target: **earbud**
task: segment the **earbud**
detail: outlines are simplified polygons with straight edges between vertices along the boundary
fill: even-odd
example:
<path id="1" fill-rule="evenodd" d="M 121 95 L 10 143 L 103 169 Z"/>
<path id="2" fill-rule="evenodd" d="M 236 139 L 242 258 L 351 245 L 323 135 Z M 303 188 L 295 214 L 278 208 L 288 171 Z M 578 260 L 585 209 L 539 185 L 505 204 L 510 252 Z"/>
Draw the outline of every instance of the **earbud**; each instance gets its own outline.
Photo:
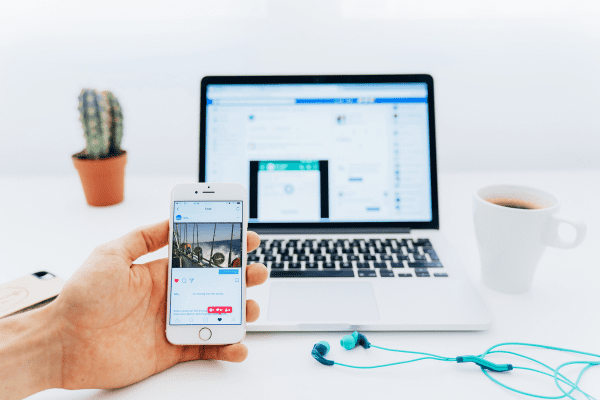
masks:
<path id="1" fill-rule="evenodd" d="M 369 342 L 364 335 L 356 331 L 354 331 L 351 335 L 347 335 L 342 338 L 340 342 L 341 346 L 347 350 L 351 350 L 358 344 L 362 346 L 366 349 L 370 348 L 371 346 L 370 342 Z"/>
<path id="2" fill-rule="evenodd" d="M 328 360 L 323 357 L 328 353 L 330 349 L 330 345 L 326 341 L 322 341 L 316 344 L 315 344 L 311 353 L 312 356 L 319 362 L 325 365 L 334 365 L 334 361 Z"/>

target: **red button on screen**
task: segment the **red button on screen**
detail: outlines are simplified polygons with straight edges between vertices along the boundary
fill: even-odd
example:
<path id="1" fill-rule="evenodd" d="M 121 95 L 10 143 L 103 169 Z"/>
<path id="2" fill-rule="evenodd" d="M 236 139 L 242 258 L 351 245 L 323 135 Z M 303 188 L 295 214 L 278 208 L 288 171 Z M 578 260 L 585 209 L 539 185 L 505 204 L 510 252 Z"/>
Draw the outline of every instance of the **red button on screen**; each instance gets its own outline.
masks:
<path id="1" fill-rule="evenodd" d="M 221 314 L 228 313 L 232 313 L 232 307 L 220 307 L 217 306 L 213 307 L 208 307 L 207 313 Z"/>

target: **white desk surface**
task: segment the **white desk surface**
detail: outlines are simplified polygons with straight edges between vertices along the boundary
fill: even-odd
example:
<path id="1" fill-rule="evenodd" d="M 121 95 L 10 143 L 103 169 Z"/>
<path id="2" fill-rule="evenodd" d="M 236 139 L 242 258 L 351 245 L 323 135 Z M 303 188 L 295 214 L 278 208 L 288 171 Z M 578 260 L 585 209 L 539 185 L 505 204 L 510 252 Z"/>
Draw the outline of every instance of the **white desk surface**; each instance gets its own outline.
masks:
<path id="1" fill-rule="evenodd" d="M 506 341 L 533 342 L 600 353 L 600 268 L 598 257 L 600 234 L 600 171 L 532 171 L 520 172 L 442 173 L 439 178 L 441 227 L 453 244 L 469 276 L 484 299 L 494 318 L 492 329 L 482 332 L 430 332 L 368 333 L 369 341 L 381 346 L 434 353 L 450 357 L 480 353 L 494 344 Z M 347 352 L 338 345 L 342 333 L 250 333 L 245 341 L 249 349 L 249 358 L 240 364 L 210 361 L 197 361 L 180 364 L 129 387 L 109 391 L 101 390 L 66 391 L 55 389 L 33 395 L 31 399 L 129 399 L 198 398 L 211 399 L 332 398 L 447 398 L 500 399 L 525 397 L 508 391 L 489 381 L 475 365 L 429 361 L 374 370 L 357 370 L 319 365 L 310 355 L 313 344 L 326 339 L 333 346 L 328 358 L 351 364 L 367 365 L 400 360 L 402 356 L 373 349 Z M 0 177 L 0 238 L 1 248 L 0 283 L 40 270 L 48 270 L 66 278 L 70 277 L 96 245 L 124 234 L 136 227 L 168 218 L 170 188 L 177 183 L 195 181 L 193 176 L 127 176 L 125 200 L 121 205 L 104 208 L 87 207 L 78 177 L 73 175 L 58 177 Z M 562 199 L 562 212 L 584 219 L 588 226 L 588 235 L 582 246 L 572 250 L 547 249 L 536 273 L 532 290 L 526 294 L 510 295 L 495 292 L 482 286 L 472 220 L 472 194 L 478 187 L 494 183 L 512 183 L 530 185 L 553 192 Z M 523 389 L 540 389 L 529 373 L 514 371 L 501 376 L 505 382 L 520 384 Z M 600 367 L 589 371 L 583 381 L 592 395 L 600 396 Z M 564 358 L 552 354 L 539 356 L 546 362 L 558 365 Z M 542 393 L 548 395 L 559 394 L 548 377 L 548 387 Z M 145 258 L 167 257 L 164 249 Z M 519 364 L 515 359 L 504 361 Z M 535 357 L 539 352 L 528 352 Z"/>

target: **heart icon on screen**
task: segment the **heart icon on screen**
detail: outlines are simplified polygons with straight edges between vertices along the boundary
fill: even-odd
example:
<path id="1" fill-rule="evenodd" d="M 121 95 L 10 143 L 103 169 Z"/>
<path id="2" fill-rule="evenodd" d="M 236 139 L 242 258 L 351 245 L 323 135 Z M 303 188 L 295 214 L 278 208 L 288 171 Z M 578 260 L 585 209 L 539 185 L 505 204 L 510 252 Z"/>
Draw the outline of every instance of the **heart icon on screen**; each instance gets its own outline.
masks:
<path id="1" fill-rule="evenodd" d="M 223 318 L 218 318 L 218 321 L 221 321 L 222 319 Z"/>
<path id="2" fill-rule="evenodd" d="M 176 284 L 179 280 L 180 279 L 175 279 Z"/>

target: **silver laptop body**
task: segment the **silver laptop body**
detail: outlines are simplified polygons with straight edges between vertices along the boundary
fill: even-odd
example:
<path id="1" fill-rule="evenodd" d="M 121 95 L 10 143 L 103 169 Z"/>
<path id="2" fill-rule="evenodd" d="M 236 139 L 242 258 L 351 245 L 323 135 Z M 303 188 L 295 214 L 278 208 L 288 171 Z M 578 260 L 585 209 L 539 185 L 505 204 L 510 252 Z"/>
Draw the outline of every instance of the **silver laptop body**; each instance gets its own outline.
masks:
<path id="1" fill-rule="evenodd" d="M 261 247 L 248 256 L 248 263 L 261 262 L 267 266 L 270 277 L 265 284 L 247 291 L 248 298 L 258 301 L 261 307 L 261 318 L 248 326 L 248 331 L 316 331 L 485 330 L 491 325 L 491 316 L 480 297 L 461 268 L 453 250 L 439 229 L 433 87 L 433 79 L 428 75 L 363 75 L 359 76 L 273 76 L 205 77 L 201 84 L 200 154 L 199 181 L 240 182 L 249 188 L 249 229 L 261 234 Z"/>

